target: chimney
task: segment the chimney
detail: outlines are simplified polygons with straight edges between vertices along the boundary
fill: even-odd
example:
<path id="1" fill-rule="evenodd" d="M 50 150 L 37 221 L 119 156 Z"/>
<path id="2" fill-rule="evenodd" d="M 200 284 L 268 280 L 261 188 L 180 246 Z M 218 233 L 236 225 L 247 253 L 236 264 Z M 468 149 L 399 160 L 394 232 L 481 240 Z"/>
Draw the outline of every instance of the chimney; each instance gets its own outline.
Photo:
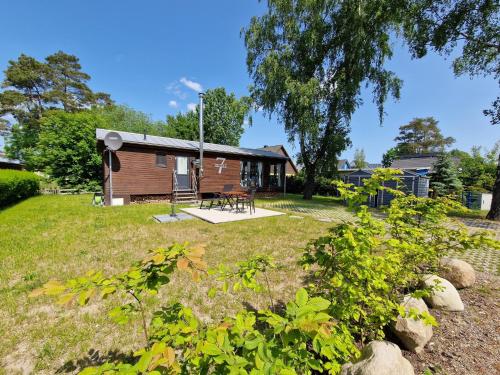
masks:
<path id="1" fill-rule="evenodd" d="M 199 106 L 199 151 L 200 155 L 199 158 L 200 162 L 199 167 L 199 177 L 201 178 L 203 175 L 203 161 L 204 135 L 203 116 L 203 112 L 204 106 L 203 102 L 204 94 L 205 93 L 201 92 L 199 94 L 199 101 L 200 99 Z"/>

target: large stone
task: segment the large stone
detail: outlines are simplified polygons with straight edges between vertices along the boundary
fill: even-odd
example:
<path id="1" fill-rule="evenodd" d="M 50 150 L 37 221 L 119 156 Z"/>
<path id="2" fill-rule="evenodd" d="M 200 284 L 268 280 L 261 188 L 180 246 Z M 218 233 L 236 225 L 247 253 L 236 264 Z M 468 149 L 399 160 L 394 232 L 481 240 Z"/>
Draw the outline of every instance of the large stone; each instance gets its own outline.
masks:
<path id="1" fill-rule="evenodd" d="M 456 288 L 465 288 L 470 287 L 475 284 L 476 278 L 475 272 L 472 266 L 468 263 L 464 261 L 454 258 L 450 258 L 446 257 L 440 260 L 441 274 L 444 278 L 451 282 Z"/>
<path id="2" fill-rule="evenodd" d="M 424 286 L 431 287 L 438 285 L 439 289 L 435 289 L 430 296 L 425 298 L 426 303 L 432 307 L 448 311 L 463 311 L 464 307 L 463 303 L 458 292 L 452 284 L 446 279 L 433 275 L 425 275 L 423 282 Z"/>
<path id="3" fill-rule="evenodd" d="M 397 345 L 386 341 L 372 341 L 363 349 L 361 357 L 356 363 L 348 363 L 342 366 L 341 375 L 414 375 L 414 369 L 408 360 L 403 357 L 401 351 Z"/>
<path id="4" fill-rule="evenodd" d="M 416 320 L 410 317 L 403 318 L 402 316 L 398 316 L 397 321 L 391 326 L 392 330 L 408 350 L 416 353 L 420 353 L 431 338 L 433 334 L 432 326 L 424 323 L 423 320 Z M 414 298 L 408 295 L 404 297 L 403 305 L 408 313 L 411 310 L 416 310 L 420 313 L 424 312 L 428 312 L 427 306 L 423 300 L 419 298 Z"/>

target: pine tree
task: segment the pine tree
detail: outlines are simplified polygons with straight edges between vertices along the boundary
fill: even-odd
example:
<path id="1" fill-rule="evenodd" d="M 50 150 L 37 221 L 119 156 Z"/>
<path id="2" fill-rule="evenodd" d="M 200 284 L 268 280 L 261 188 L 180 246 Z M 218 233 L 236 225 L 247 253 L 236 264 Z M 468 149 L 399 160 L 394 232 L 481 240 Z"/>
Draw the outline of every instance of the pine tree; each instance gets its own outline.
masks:
<path id="1" fill-rule="evenodd" d="M 434 171 L 431 175 L 431 180 L 430 185 L 433 190 L 433 195 L 434 197 L 438 196 L 451 195 L 457 194 L 462 188 L 462 184 L 458 176 L 458 173 L 449 154 L 443 153 L 439 155 L 437 162 L 434 165 Z"/>

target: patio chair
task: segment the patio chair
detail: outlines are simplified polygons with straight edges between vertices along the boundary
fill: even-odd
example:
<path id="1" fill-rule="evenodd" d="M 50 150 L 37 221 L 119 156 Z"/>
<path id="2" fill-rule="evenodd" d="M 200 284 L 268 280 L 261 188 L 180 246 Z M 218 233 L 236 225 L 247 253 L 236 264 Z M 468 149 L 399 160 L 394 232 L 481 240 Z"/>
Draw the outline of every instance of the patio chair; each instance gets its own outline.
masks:
<path id="1" fill-rule="evenodd" d="M 233 189 L 234 185 L 232 184 L 224 184 L 222 192 L 220 192 L 214 193 L 214 196 L 209 198 L 202 198 L 200 205 L 200 209 L 202 209 L 204 205 L 204 202 L 209 202 L 208 209 L 210 210 L 213 206 L 216 202 L 216 206 L 220 206 L 222 211 L 226 205 L 230 204 L 232 208 L 232 203 L 228 201 L 228 199 L 224 194 L 224 193 L 231 192 Z"/>
<path id="2" fill-rule="evenodd" d="M 246 203 L 249 208 L 250 214 L 252 214 L 252 210 L 253 208 L 253 213 L 255 213 L 255 196 L 256 190 L 251 188 L 248 194 L 242 195 L 237 197 L 236 202 L 236 210 L 240 210 L 239 206 L 241 203 L 241 210 L 244 211 Z"/>
<path id="3" fill-rule="evenodd" d="M 228 204 L 231 208 L 233 208 L 233 204 L 232 197 L 225 193 L 229 193 L 232 192 L 234 188 L 234 184 L 225 184 L 224 183 L 222 192 L 219 194 L 221 199 L 221 210 L 225 210 L 224 209 Z"/>
<path id="4" fill-rule="evenodd" d="M 212 197 L 206 197 L 201 199 L 200 208 L 199 206 L 200 209 L 204 208 L 204 203 L 209 203 L 208 207 L 205 208 L 208 208 L 210 210 L 213 206 L 215 202 L 216 207 L 217 206 L 222 206 L 224 198 L 218 193 L 214 193 L 214 196 Z"/>

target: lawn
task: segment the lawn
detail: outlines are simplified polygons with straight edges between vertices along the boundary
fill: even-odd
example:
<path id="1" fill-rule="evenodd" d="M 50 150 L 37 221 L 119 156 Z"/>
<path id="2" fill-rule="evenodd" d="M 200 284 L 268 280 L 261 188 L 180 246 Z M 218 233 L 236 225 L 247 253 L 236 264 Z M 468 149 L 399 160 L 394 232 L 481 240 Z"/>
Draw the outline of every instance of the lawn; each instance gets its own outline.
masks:
<path id="1" fill-rule="evenodd" d="M 20 371 L 42 373 L 69 372 L 100 359 L 129 353 L 143 344 L 138 325 L 117 326 L 107 318 L 106 313 L 114 303 L 112 299 L 105 302 L 94 301 L 84 308 L 57 306 L 48 298 L 28 299 L 29 292 L 54 277 L 62 280 L 80 275 L 91 269 L 103 269 L 107 273 L 122 271 L 133 261 L 142 258 L 149 249 L 185 241 L 206 246 L 206 260 L 210 268 L 222 263 L 230 265 L 259 253 L 269 254 L 285 266 L 270 275 L 276 300 L 289 298 L 303 281 L 301 270 L 297 263 L 306 242 L 325 233 L 332 224 L 317 220 L 317 212 L 327 213 L 330 220 L 344 220 L 351 217 L 334 198 L 317 198 L 305 204 L 298 196 L 289 195 L 285 198 L 259 199 L 258 205 L 291 211 L 291 215 L 214 225 L 197 219 L 183 222 L 159 224 L 152 220 L 152 215 L 168 213 L 170 208 L 164 204 L 155 204 L 97 208 L 89 205 L 91 197 L 87 195 L 74 196 L 41 196 L 29 199 L 0 212 L 0 300 L 0 360 L 4 368 L 0 373 L 11 374 Z M 196 284 L 186 275 L 177 273 L 172 282 L 160 295 L 161 304 L 179 301 L 193 308 L 199 317 L 207 321 L 220 318 L 237 310 L 245 301 L 257 308 L 264 307 L 265 297 L 246 293 L 218 295 L 212 300 L 206 297 L 207 290 L 216 283 L 209 277 Z M 309 208 L 308 212 L 288 210 L 291 206 Z M 152 309 L 157 302 L 152 299 L 147 303 Z"/>

